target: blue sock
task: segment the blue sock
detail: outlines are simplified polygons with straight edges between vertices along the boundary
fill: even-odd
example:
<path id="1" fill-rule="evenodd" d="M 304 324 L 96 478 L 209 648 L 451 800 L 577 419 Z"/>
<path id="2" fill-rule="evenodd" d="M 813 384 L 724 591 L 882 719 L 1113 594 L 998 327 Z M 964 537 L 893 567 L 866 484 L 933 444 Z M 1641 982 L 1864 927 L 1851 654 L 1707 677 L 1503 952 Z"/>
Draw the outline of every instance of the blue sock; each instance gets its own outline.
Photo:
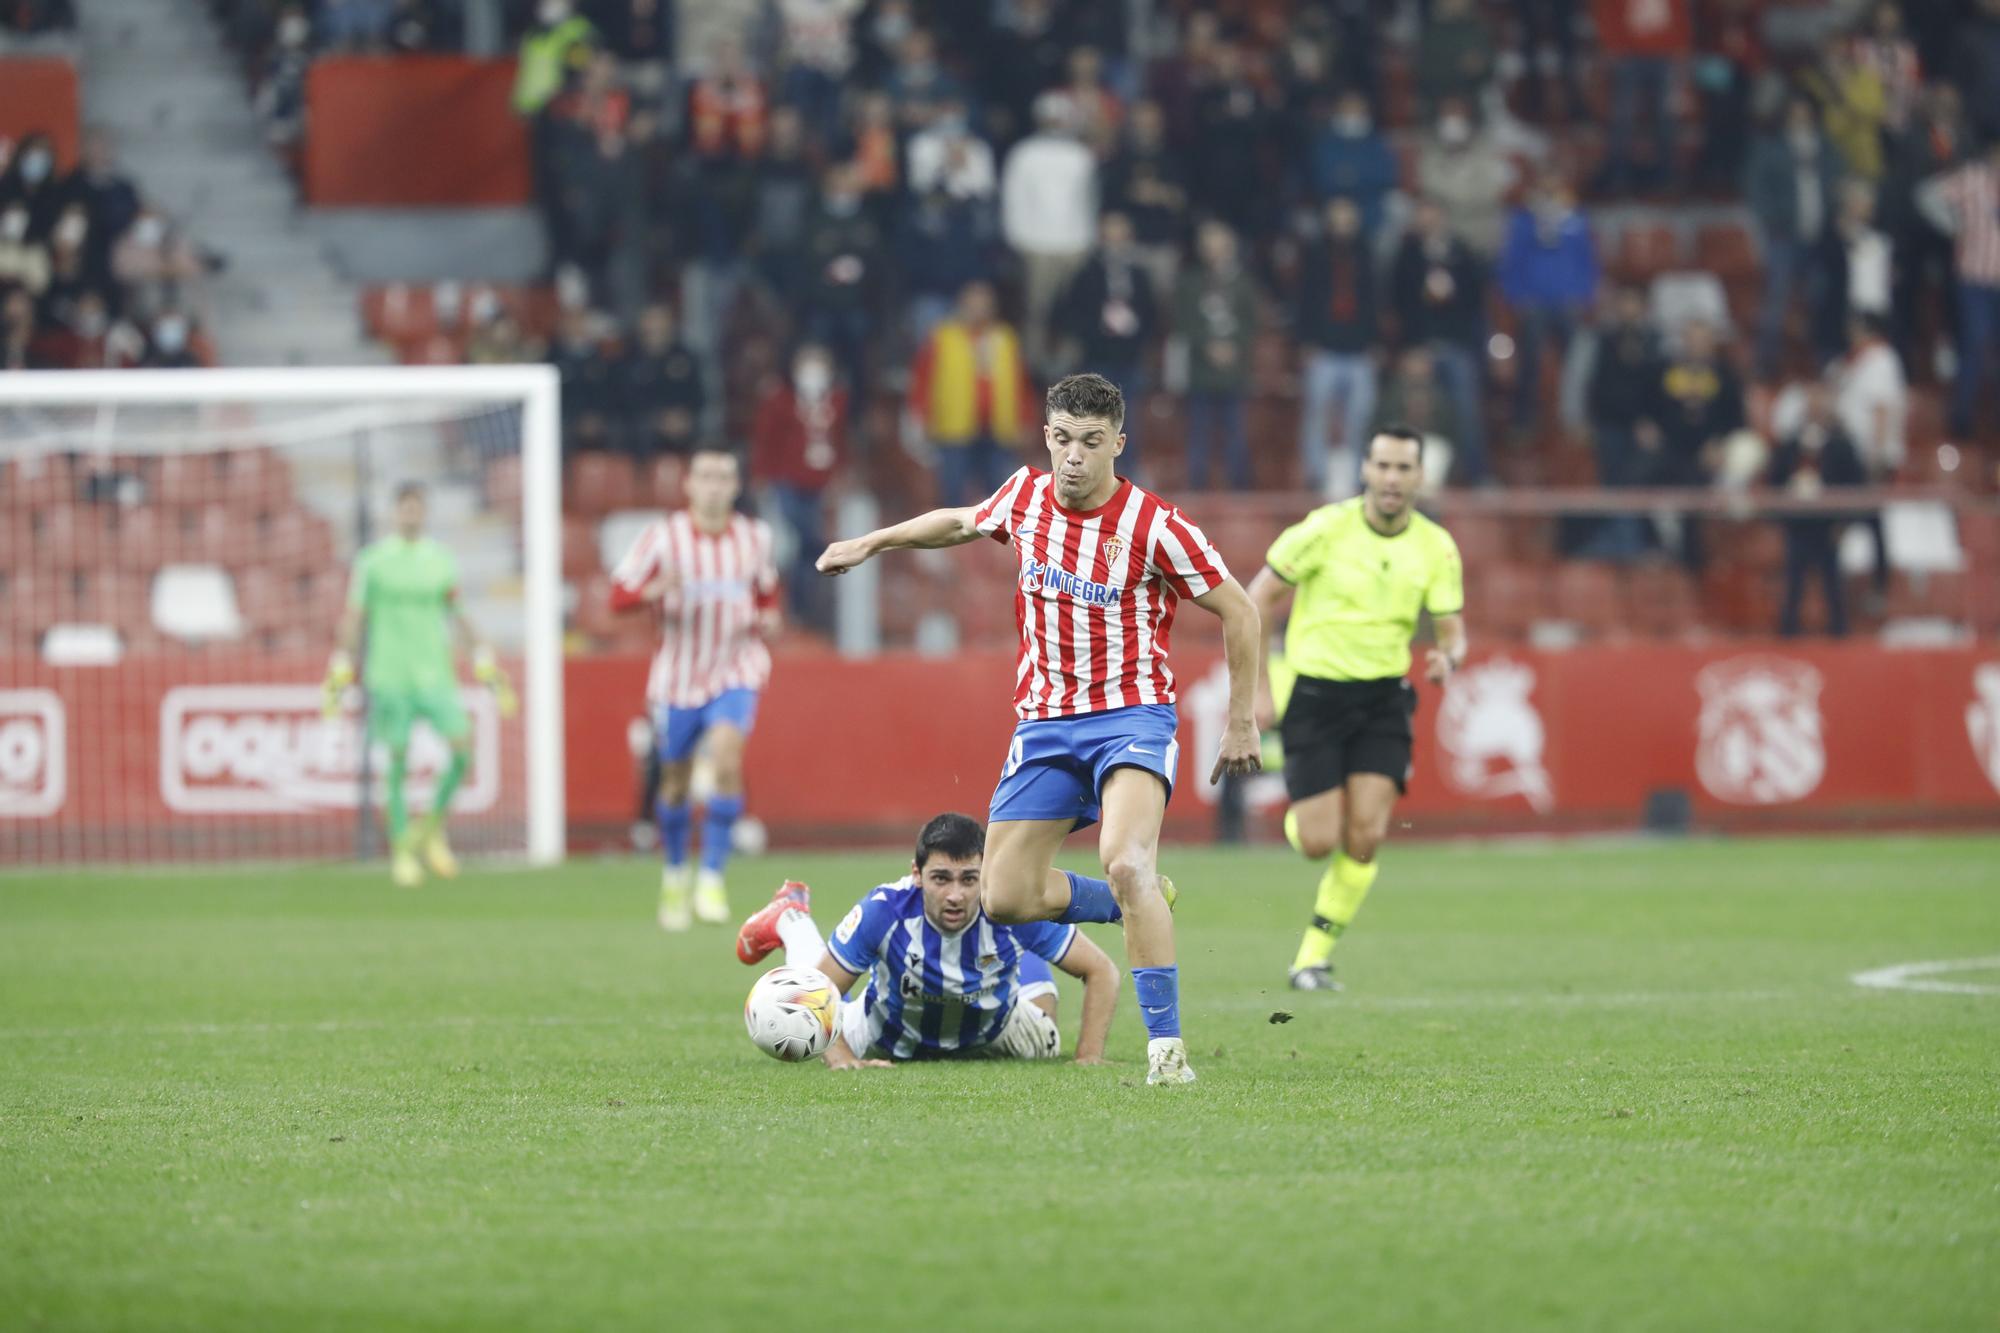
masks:
<path id="1" fill-rule="evenodd" d="M 1088 877 L 1072 872 L 1065 872 L 1071 888 L 1070 904 L 1058 918 L 1061 923 L 1116 923 L 1122 921 L 1122 913 L 1107 881 Z"/>
<path id="2" fill-rule="evenodd" d="M 1178 1010 L 1178 967 L 1171 965 L 1162 967 L 1134 967 L 1130 969 L 1142 1016 L 1150 1038 L 1179 1037 L 1181 1032 Z"/>
<path id="3" fill-rule="evenodd" d="M 701 864 L 704 870 L 722 873 L 730 856 L 733 826 L 742 813 L 744 802 L 740 795 L 710 797 L 705 809 L 701 854 Z"/>
<path id="4" fill-rule="evenodd" d="M 657 800 L 655 808 L 666 865 L 677 868 L 685 864 L 691 823 L 690 809 L 686 803 L 671 804 L 663 800 Z"/>

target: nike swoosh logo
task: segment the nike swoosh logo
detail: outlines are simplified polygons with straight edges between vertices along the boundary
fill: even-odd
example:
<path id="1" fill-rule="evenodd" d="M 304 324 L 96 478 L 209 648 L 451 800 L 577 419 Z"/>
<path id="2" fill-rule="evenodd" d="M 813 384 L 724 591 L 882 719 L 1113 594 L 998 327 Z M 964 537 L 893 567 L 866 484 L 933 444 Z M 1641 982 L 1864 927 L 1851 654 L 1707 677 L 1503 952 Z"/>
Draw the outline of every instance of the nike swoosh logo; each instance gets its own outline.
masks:
<path id="1" fill-rule="evenodd" d="M 1156 756 L 1157 752 L 1141 748 L 1135 744 L 1128 744 L 1128 751 L 1145 755 Z"/>

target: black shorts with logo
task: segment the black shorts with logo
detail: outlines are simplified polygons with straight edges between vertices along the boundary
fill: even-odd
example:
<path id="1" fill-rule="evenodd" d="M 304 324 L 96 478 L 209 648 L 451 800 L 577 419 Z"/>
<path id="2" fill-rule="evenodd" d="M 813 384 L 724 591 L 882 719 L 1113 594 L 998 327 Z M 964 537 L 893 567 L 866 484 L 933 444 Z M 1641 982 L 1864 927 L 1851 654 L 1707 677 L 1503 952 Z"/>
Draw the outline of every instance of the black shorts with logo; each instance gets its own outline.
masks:
<path id="1" fill-rule="evenodd" d="M 1405 677 L 1340 682 L 1300 675 L 1295 682 L 1280 728 L 1284 752 L 1284 777 L 1289 798 L 1295 802 L 1342 786 L 1352 773 L 1373 773 L 1391 777 L 1404 792 L 1410 775 L 1413 744 L 1412 722 L 1418 703 L 1416 691 Z"/>

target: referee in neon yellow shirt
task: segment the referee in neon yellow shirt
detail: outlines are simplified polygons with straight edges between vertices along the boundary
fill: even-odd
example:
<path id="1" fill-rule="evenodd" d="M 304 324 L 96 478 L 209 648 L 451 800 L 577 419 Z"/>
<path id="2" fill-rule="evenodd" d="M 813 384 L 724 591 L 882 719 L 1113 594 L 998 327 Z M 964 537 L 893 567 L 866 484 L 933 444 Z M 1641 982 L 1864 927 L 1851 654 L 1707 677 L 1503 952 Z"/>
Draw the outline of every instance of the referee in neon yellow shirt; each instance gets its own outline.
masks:
<path id="1" fill-rule="evenodd" d="M 1391 427 L 1372 436 L 1362 468 L 1363 495 L 1321 507 L 1280 535 L 1248 589 L 1267 625 L 1275 623 L 1288 597 L 1295 599 L 1285 634 L 1283 660 L 1273 672 L 1267 636 L 1256 707 L 1261 728 L 1282 716 L 1287 839 L 1308 860 L 1334 859 L 1319 883 L 1313 915 L 1289 974 L 1292 987 L 1303 990 L 1337 990 L 1330 961 L 1337 940 L 1351 922 L 1378 874 L 1377 853 L 1410 773 L 1417 694 L 1409 679 L 1412 638 L 1422 609 L 1434 617 L 1437 643 L 1427 654 L 1426 676 L 1441 685 L 1466 659 L 1461 558 L 1448 532 L 1412 507 L 1424 473 L 1421 435 Z"/>

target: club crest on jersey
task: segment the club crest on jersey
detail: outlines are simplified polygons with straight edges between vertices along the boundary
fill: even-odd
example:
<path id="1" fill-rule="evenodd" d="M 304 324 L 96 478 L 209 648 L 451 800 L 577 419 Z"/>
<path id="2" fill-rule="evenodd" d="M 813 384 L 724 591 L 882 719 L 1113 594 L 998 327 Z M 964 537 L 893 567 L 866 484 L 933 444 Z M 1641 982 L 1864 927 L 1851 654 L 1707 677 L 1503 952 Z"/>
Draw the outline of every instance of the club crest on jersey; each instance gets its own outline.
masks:
<path id="1" fill-rule="evenodd" d="M 1115 563 L 1126 550 L 1126 543 L 1116 535 L 1105 539 L 1101 547 L 1105 560 L 1107 564 Z"/>
<path id="2" fill-rule="evenodd" d="M 1119 591 L 1105 584 L 1087 580 L 1068 570 L 1032 558 L 1022 565 L 1020 585 L 1023 591 L 1031 593 L 1040 588 L 1066 595 L 1089 605 L 1108 606 L 1119 600 Z"/>

